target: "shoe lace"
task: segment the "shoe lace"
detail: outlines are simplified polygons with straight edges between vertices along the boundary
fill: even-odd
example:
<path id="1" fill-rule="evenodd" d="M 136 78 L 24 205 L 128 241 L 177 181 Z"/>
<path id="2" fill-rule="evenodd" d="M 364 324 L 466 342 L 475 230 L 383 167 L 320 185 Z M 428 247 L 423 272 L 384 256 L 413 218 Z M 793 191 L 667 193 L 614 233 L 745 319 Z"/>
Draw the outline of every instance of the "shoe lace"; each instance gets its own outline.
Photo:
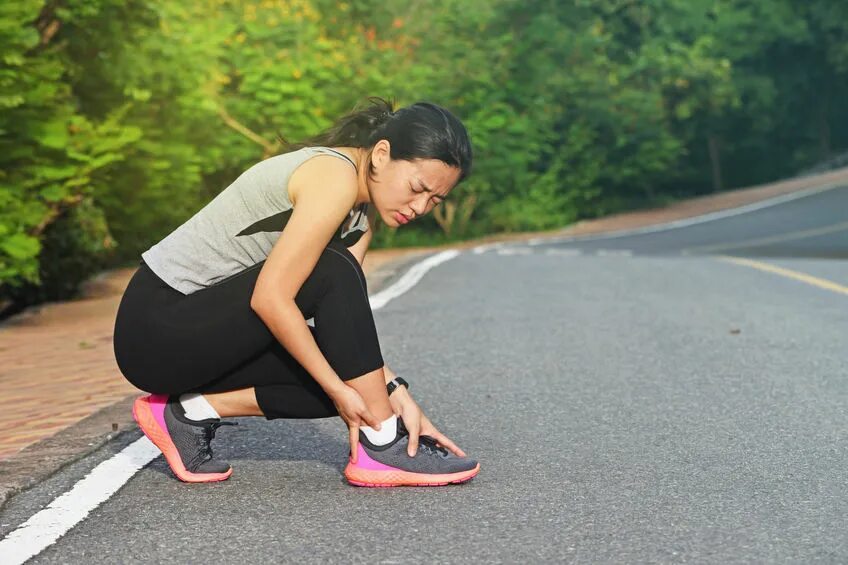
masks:
<path id="1" fill-rule="evenodd" d="M 236 422 L 220 421 L 204 425 L 202 428 L 202 433 L 195 436 L 197 448 L 198 448 L 198 458 L 202 457 L 201 463 L 211 460 L 213 457 L 213 453 L 211 444 L 212 439 L 214 439 L 217 429 L 222 426 L 234 426 L 239 424 Z"/>
<path id="2" fill-rule="evenodd" d="M 448 454 L 448 449 L 438 445 L 436 439 L 426 435 L 421 435 L 419 438 L 419 449 L 430 455 L 437 455 L 445 458 Z"/>
<path id="3" fill-rule="evenodd" d="M 419 435 L 419 445 L 418 449 L 429 455 L 435 455 L 443 457 L 448 457 L 448 450 L 445 448 L 437 445 L 437 440 L 431 436 L 427 435 Z M 408 436 L 408 431 L 400 417 L 398 420 L 398 433 Z"/>

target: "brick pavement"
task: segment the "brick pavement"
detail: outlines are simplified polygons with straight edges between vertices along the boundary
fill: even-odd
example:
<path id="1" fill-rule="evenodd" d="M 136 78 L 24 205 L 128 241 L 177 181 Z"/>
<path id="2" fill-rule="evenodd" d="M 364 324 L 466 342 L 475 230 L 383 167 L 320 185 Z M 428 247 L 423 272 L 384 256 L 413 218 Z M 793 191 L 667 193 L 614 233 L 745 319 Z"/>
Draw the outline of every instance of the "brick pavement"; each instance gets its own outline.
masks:
<path id="1" fill-rule="evenodd" d="M 0 324 L 0 461 L 8 459 L 27 446 L 51 436 L 99 410 L 139 392 L 123 379 L 115 362 L 111 343 L 114 318 L 121 295 L 135 268 L 125 268 L 102 273 L 87 283 L 79 300 L 36 306 Z M 449 247 L 466 248 L 485 242 L 525 240 L 545 235 L 584 234 L 637 227 L 674 220 L 759 201 L 763 199 L 821 185 L 839 183 L 848 184 L 848 168 L 829 173 L 713 195 L 676 203 L 665 208 L 620 214 L 591 221 L 580 222 L 563 230 L 494 236 Z M 369 281 L 384 274 L 394 260 L 434 249 L 414 248 L 370 251 L 364 265 Z"/>

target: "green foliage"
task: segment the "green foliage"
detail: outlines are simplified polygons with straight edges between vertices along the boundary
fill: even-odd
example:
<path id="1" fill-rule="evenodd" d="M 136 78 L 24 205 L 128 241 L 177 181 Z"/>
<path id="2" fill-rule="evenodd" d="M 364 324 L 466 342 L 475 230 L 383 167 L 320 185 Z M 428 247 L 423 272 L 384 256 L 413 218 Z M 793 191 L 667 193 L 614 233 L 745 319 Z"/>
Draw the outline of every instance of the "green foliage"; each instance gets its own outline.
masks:
<path id="1" fill-rule="evenodd" d="M 452 206 L 403 230 L 378 229 L 374 246 L 402 246 L 444 242 L 496 232 L 555 228 L 581 218 L 784 176 L 848 146 L 848 12 L 844 3 L 830 1 L 630 0 L 441 0 L 437 3 L 373 0 L 68 0 L 61 2 L 18 0 L 0 7 L 0 300 L 34 301 L 71 295 L 85 276 L 104 265 L 135 261 L 140 253 L 180 225 L 253 163 L 280 151 L 279 135 L 292 142 L 317 133 L 370 94 L 393 98 L 403 105 L 425 99 L 447 106 L 467 124 L 474 146 L 474 172 L 454 193 Z"/>
<path id="2" fill-rule="evenodd" d="M 94 192 L 98 175 L 124 157 L 122 150 L 140 138 L 139 128 L 122 124 L 122 110 L 118 109 L 95 120 L 79 112 L 70 85 L 64 82 L 66 66 L 62 50 L 53 45 L 57 31 L 61 26 L 55 15 L 37 2 L 4 3 L 0 15 L 0 33 L 2 49 L 0 72 L 0 103 L 4 110 L 0 117 L 0 161 L 2 168 L 0 181 L 0 288 L 40 283 L 39 260 L 46 228 L 67 210 L 77 206 Z M 37 19 L 40 25 L 38 30 L 31 23 Z"/>
<path id="3" fill-rule="evenodd" d="M 41 240 L 42 246 L 39 256 L 39 278 L 41 284 L 23 284 L 10 290 L 8 296 L 17 303 L 33 303 L 51 300 L 69 299 L 76 295 L 80 285 L 94 272 L 106 266 L 109 255 L 103 249 L 111 249 L 113 245 L 104 214 L 90 199 L 85 199 L 77 205 L 66 210 L 46 228 Z"/>

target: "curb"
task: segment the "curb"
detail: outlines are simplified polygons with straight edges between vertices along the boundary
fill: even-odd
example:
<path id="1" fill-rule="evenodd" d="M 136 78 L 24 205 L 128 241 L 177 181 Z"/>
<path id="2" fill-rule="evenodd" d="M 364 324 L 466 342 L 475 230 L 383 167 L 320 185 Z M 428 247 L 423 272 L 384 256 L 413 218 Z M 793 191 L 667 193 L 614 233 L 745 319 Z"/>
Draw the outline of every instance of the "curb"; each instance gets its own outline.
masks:
<path id="1" fill-rule="evenodd" d="M 112 440 L 137 429 L 131 417 L 131 407 L 135 394 L 125 398 L 90 415 L 50 437 L 28 446 L 8 459 L 0 461 L 0 511 L 11 497 L 38 484 L 63 468 L 83 458 Z"/>

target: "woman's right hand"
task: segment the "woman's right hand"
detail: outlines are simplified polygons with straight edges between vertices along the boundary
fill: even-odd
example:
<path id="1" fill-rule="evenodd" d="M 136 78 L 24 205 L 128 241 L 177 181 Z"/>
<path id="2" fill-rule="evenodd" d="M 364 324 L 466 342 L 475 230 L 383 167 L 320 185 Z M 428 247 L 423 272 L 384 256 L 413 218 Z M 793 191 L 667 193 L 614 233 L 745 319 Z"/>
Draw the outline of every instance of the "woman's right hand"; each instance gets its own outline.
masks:
<path id="1" fill-rule="evenodd" d="M 344 384 L 329 395 L 335 406 L 340 416 L 345 422 L 349 429 L 349 436 L 351 452 L 351 460 L 354 465 L 357 461 L 360 426 L 367 425 L 379 431 L 381 422 L 368 409 L 361 395 L 351 386 Z"/>

